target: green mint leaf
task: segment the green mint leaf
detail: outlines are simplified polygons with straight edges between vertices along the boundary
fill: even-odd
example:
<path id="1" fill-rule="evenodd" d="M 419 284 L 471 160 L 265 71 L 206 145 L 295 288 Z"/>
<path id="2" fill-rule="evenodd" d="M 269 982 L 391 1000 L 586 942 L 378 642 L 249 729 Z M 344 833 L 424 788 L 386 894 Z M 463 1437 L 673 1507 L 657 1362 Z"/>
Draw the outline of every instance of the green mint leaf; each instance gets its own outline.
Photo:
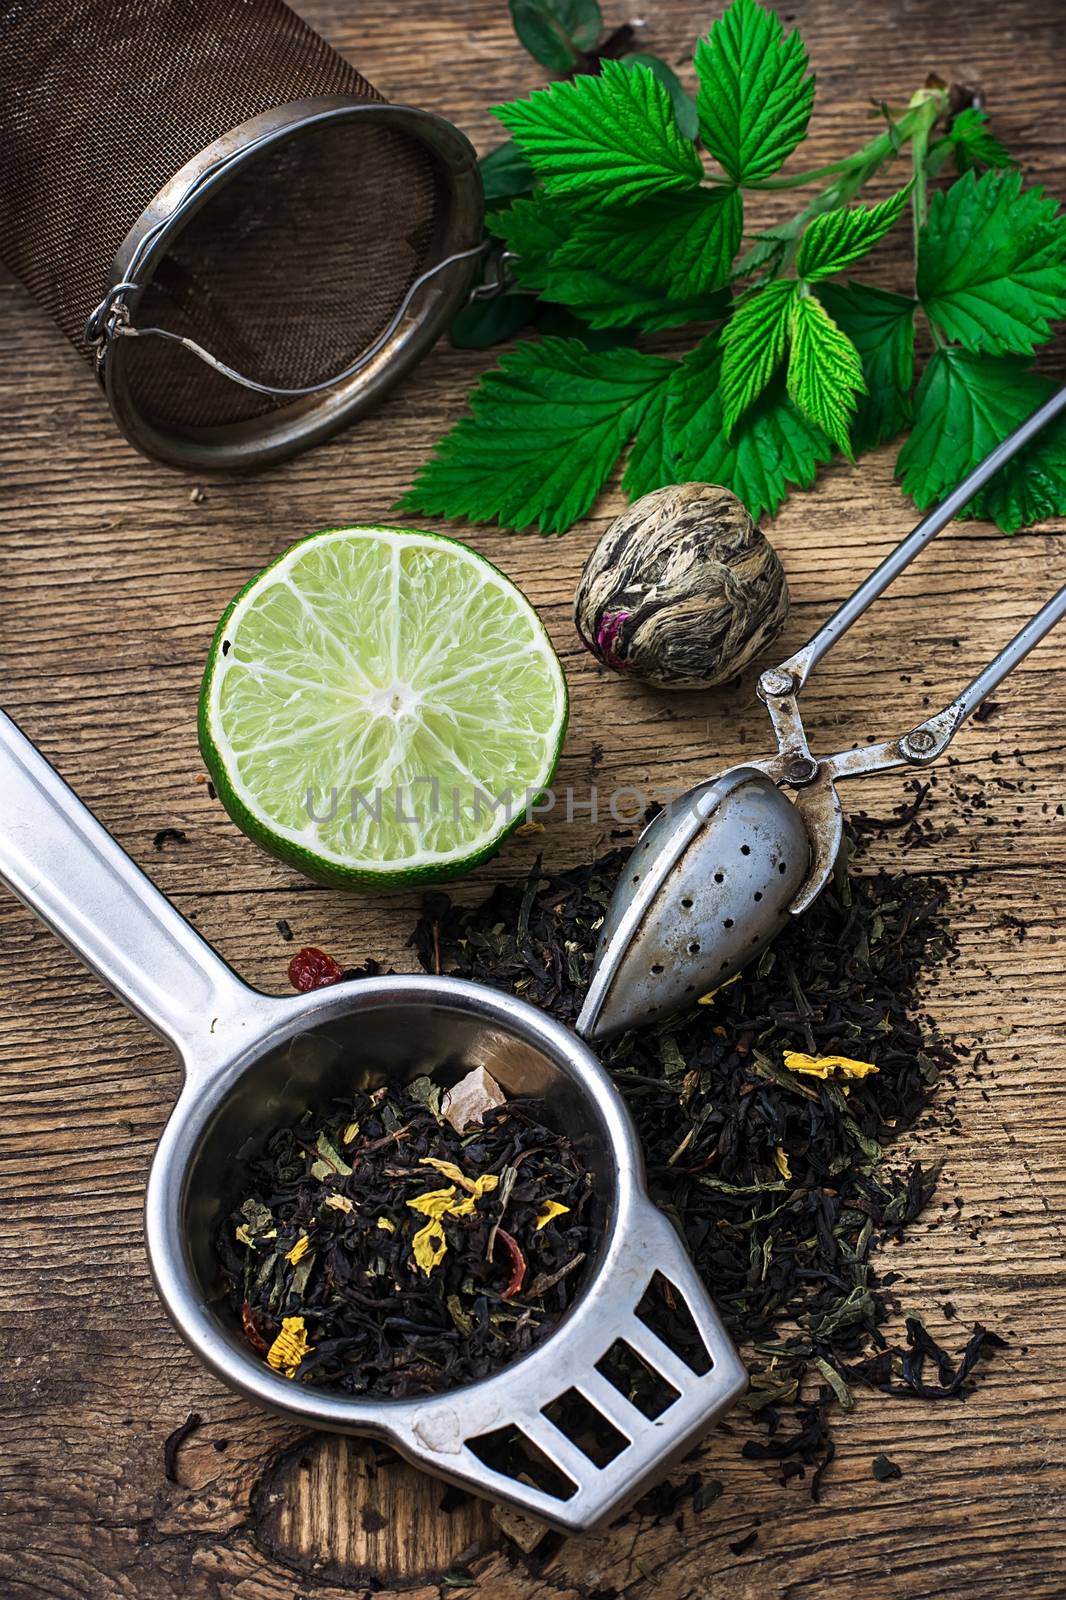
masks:
<path id="1" fill-rule="evenodd" d="M 927 313 L 947 337 L 973 352 L 996 354 L 1029 354 L 1050 335 L 1049 323 L 1066 315 L 1066 221 L 1039 187 L 1023 190 L 1021 174 L 1015 171 L 991 171 L 978 178 L 972 171 L 956 181 L 949 190 L 932 196 L 928 222 L 919 241 L 917 292 Z"/>
<path id="2" fill-rule="evenodd" d="M 516 35 L 529 54 L 551 72 L 569 73 L 579 61 L 583 53 L 594 48 L 599 41 L 603 24 L 598 0 L 510 0 L 511 17 Z"/>
<path id="3" fill-rule="evenodd" d="M 578 220 L 571 234 L 552 257 L 552 268 L 607 268 L 612 278 L 658 291 L 674 301 L 694 301 L 725 285 L 742 235 L 743 207 L 739 191 L 726 186 L 652 199 L 638 207 L 621 210 L 591 211 Z"/>
<path id="4" fill-rule="evenodd" d="M 874 448 L 898 435 L 912 420 L 911 393 L 914 377 L 915 300 L 855 281 L 844 284 L 819 284 L 817 293 L 826 310 L 859 352 L 868 395 L 860 399 L 850 435 L 856 454 Z"/>
<path id="5" fill-rule="evenodd" d="M 905 491 L 923 511 L 942 500 L 971 469 L 1047 399 L 1054 386 L 1015 357 L 992 358 L 953 348 L 936 351 L 926 367 L 916 391 L 914 425 L 898 456 L 896 469 Z M 968 507 L 965 515 L 989 517 L 1007 533 L 1066 510 L 1066 430 L 1061 423 L 1050 427 L 1025 451 L 1004 467 Z"/>
<path id="6" fill-rule="evenodd" d="M 1005 146 L 991 133 L 986 113 L 974 106 L 963 110 L 953 120 L 947 139 L 953 153 L 956 167 L 960 174 L 974 168 L 1011 168 L 1018 165 Z"/>
<path id="7" fill-rule="evenodd" d="M 867 255 L 888 233 L 906 208 L 911 189 L 909 185 L 895 195 L 876 205 L 838 208 L 814 218 L 804 231 L 796 258 L 796 271 L 799 277 L 809 280 L 821 279 L 845 270 Z"/>
<path id="8" fill-rule="evenodd" d="M 670 378 L 659 386 L 644 413 L 628 456 L 622 480 L 622 489 L 632 499 L 678 482 L 679 476 L 673 454 L 667 422 L 667 413 L 672 400 L 672 385 L 680 368 L 676 368 Z"/>
<path id="9" fill-rule="evenodd" d="M 731 433 L 739 418 L 767 387 L 784 355 L 787 343 L 791 306 L 798 287 L 794 281 L 779 279 L 771 282 L 738 302 L 722 336 L 723 358 L 721 368 L 723 414 L 727 431 Z"/>
<path id="10" fill-rule="evenodd" d="M 449 330 L 449 340 L 454 347 L 464 349 L 484 349 L 507 340 L 536 320 L 537 302 L 532 295 L 505 293 L 484 301 L 474 301 L 464 307 L 453 317 Z"/>
<path id="11" fill-rule="evenodd" d="M 600 203 L 627 204 L 670 191 L 697 188 L 704 173 L 695 147 L 678 129 L 668 91 L 646 67 L 629 68 L 607 59 L 599 76 L 586 75 L 533 92 L 528 99 L 495 108 L 495 113 L 533 165 L 549 194 L 585 196 L 590 190 L 597 191 Z"/>
<path id="12" fill-rule="evenodd" d="M 792 407 L 779 380 L 761 396 L 729 436 L 723 413 L 721 389 L 722 353 L 718 335 L 710 335 L 686 357 L 668 383 L 667 422 L 670 449 L 680 481 L 704 481 L 725 486 L 738 495 L 754 518 L 775 513 L 793 486 L 807 488 L 814 480 L 818 466 L 833 456 L 829 440 Z"/>
<path id="13" fill-rule="evenodd" d="M 659 388 L 671 375 L 675 364 L 663 358 L 624 348 L 592 352 L 577 340 L 550 339 L 516 346 L 481 381 L 470 400 L 471 411 L 441 440 L 399 505 L 404 511 L 501 523 L 519 530 L 537 524 L 543 532 L 562 532 L 587 513 Z"/>
<path id="14" fill-rule="evenodd" d="M 867 392 L 859 353 L 818 299 L 811 295 L 800 295 L 793 300 L 790 312 L 790 353 L 787 374 L 787 392 L 799 411 L 827 435 L 848 459 L 853 459 L 850 441 L 850 425 L 857 406 L 858 396 Z"/>
<path id="15" fill-rule="evenodd" d="M 508 140 L 480 158 L 479 163 L 486 204 L 508 201 L 531 192 L 535 183 L 535 175 L 532 167 L 513 140 Z"/>
<path id="16" fill-rule="evenodd" d="M 804 137 L 814 102 L 814 76 L 806 76 L 808 63 L 805 47 L 797 31 L 785 36 L 778 17 L 752 0 L 735 0 L 696 47 L 695 64 L 700 83 L 697 105 L 703 142 L 732 179 L 739 183 L 761 180 L 776 172 Z"/>
<path id="17" fill-rule="evenodd" d="M 695 140 L 699 135 L 699 119 L 695 101 L 685 90 L 678 76 L 668 64 L 655 56 L 640 51 L 621 58 L 622 66 L 642 65 L 652 72 L 664 85 L 670 97 L 679 130 L 686 139 Z"/>

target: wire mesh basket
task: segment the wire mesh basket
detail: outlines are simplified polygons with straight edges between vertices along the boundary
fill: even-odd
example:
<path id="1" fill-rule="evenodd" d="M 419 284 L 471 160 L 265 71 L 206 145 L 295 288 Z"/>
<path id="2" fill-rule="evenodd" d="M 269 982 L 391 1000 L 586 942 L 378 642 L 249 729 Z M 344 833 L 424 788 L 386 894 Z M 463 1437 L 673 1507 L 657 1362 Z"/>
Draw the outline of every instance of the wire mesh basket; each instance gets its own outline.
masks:
<path id="1" fill-rule="evenodd" d="M 314 444 L 370 407 L 432 344 L 470 288 L 480 250 L 482 195 L 474 151 L 462 134 L 439 116 L 386 102 L 361 75 L 279 0 L 15 0 L 0 11 L 0 257 L 96 369 L 119 425 L 130 441 L 151 456 L 196 469 L 260 466 Z"/>

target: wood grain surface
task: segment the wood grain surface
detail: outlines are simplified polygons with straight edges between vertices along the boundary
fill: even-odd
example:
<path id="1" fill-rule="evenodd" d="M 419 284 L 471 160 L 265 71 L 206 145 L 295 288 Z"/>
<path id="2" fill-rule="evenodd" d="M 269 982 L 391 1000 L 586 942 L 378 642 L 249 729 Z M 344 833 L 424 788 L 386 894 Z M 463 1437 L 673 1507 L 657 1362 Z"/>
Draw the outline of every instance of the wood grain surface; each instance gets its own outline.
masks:
<path id="1" fill-rule="evenodd" d="M 737 1434 L 714 1433 L 697 1463 L 726 1486 L 711 1508 L 661 1519 L 634 1515 L 597 1539 L 545 1543 L 523 1558 L 484 1505 L 454 1499 L 374 1446 L 303 1437 L 226 1393 L 179 1343 L 150 1288 L 139 1221 L 148 1160 L 179 1084 L 175 1063 L 10 896 L 0 896 L 0 1093 L 3 1101 L 2 1358 L 0 1365 L 0 1594 L 12 1600 L 341 1600 L 379 1590 L 422 1600 L 459 1593 L 457 1567 L 493 1600 L 851 1600 L 1066 1597 L 1066 1186 L 1063 737 L 1066 636 L 1040 648 L 998 695 L 995 714 L 963 735 L 934 792 L 934 818 L 959 825 L 947 841 L 908 852 L 907 868 L 948 877 L 963 956 L 929 999 L 934 1020 L 975 1052 L 913 1145 L 948 1162 L 939 1199 L 892 1256 L 904 1298 L 940 1335 L 978 1318 L 1010 1340 L 966 1404 L 862 1402 L 838 1427 L 839 1452 L 818 1507 L 800 1482 L 782 1490 L 766 1464 L 743 1460 Z M 194 481 L 138 457 L 118 435 L 87 371 L 17 284 L 0 282 L 0 699 L 123 843 L 250 982 L 283 991 L 289 953 L 275 923 L 353 963 L 373 955 L 407 968 L 414 895 L 370 902 L 317 888 L 260 856 L 208 797 L 194 735 L 196 687 L 215 620 L 235 589 L 296 536 L 341 521 L 383 519 L 438 433 L 458 415 L 483 358 L 441 346 L 370 421 L 311 454 L 258 477 Z M 832 159 L 865 138 L 871 98 L 904 101 L 930 71 L 982 87 L 999 133 L 1052 193 L 1066 194 L 1065 55 L 1061 0 L 787 0 L 820 76 L 810 164 Z M 1011 540 L 972 523 L 951 528 L 819 671 L 804 698 L 809 729 L 821 749 L 909 727 L 923 706 L 937 707 L 1063 579 L 1066 530 L 1060 523 Z M 767 730 L 750 688 L 666 698 L 602 675 L 577 646 L 569 606 L 582 560 L 621 501 L 617 494 L 559 542 L 472 529 L 471 542 L 507 570 L 540 608 L 570 675 L 574 710 L 560 776 L 562 786 L 679 788 L 730 760 L 766 751 Z M 539 83 L 540 71 L 514 44 L 503 0 L 395 1 L 384 7 L 306 0 L 304 14 L 389 97 L 444 112 L 485 148 L 495 140 L 488 106 Z M 913 521 L 885 453 L 831 469 L 771 527 L 795 597 L 783 645 L 795 647 Z M 548 817 L 543 835 L 518 841 L 459 889 L 465 898 L 526 870 L 538 849 L 559 866 L 589 857 L 606 826 Z M 683 63 L 709 13 L 691 0 L 653 0 L 644 11 L 646 48 Z M 203 1419 L 178 1452 L 176 1483 L 163 1477 L 163 1440 L 193 1412 Z M 898 780 L 869 784 L 860 803 L 881 813 L 899 796 Z M 871 1458 L 885 1450 L 903 1469 L 899 1481 L 875 1482 Z M 188 841 L 152 849 L 162 827 L 183 829 Z M 1049 371 L 1066 369 L 1061 339 L 1045 354 Z"/>

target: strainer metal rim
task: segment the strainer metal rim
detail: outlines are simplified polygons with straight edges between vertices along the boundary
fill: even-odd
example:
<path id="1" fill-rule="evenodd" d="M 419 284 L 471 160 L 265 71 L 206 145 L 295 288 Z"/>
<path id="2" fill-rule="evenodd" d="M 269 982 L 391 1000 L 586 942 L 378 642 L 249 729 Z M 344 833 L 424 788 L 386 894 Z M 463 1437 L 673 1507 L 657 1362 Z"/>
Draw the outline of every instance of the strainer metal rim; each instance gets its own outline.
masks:
<path id="1" fill-rule="evenodd" d="M 245 121 L 204 148 L 159 190 L 127 235 L 115 255 L 107 291 L 129 281 L 135 265 L 135 285 L 124 292 L 131 319 L 173 239 L 218 191 L 264 150 L 315 127 L 357 119 L 406 134 L 430 151 L 443 191 L 432 255 L 436 261 L 474 247 L 482 237 L 483 191 L 476 152 L 464 134 L 445 119 L 417 108 L 348 96 L 332 96 L 292 101 Z M 138 409 L 129 382 L 128 339 L 112 339 L 98 373 L 119 428 L 142 453 L 182 468 L 244 471 L 282 460 L 324 440 L 378 403 L 388 389 L 431 348 L 467 294 L 478 264 L 467 258 L 442 269 L 418 289 L 403 318 L 365 367 L 323 392 L 301 398 L 266 415 L 228 425 L 178 430 L 155 425 Z"/>

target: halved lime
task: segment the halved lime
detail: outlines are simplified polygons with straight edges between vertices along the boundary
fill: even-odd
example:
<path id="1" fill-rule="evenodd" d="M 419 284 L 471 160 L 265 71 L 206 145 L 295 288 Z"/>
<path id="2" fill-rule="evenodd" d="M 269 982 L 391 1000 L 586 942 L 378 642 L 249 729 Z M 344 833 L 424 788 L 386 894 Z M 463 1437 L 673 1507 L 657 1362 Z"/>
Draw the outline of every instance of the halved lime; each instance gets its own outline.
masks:
<path id="1" fill-rule="evenodd" d="M 320 532 L 294 545 L 253 579 L 228 607 L 214 636 L 200 695 L 200 746 L 219 796 L 233 820 L 256 843 L 321 883 L 363 889 L 392 888 L 455 877 L 490 856 L 552 781 L 569 708 L 564 673 L 537 613 L 516 587 L 488 561 L 454 539 L 415 530 L 358 527 Z"/>

